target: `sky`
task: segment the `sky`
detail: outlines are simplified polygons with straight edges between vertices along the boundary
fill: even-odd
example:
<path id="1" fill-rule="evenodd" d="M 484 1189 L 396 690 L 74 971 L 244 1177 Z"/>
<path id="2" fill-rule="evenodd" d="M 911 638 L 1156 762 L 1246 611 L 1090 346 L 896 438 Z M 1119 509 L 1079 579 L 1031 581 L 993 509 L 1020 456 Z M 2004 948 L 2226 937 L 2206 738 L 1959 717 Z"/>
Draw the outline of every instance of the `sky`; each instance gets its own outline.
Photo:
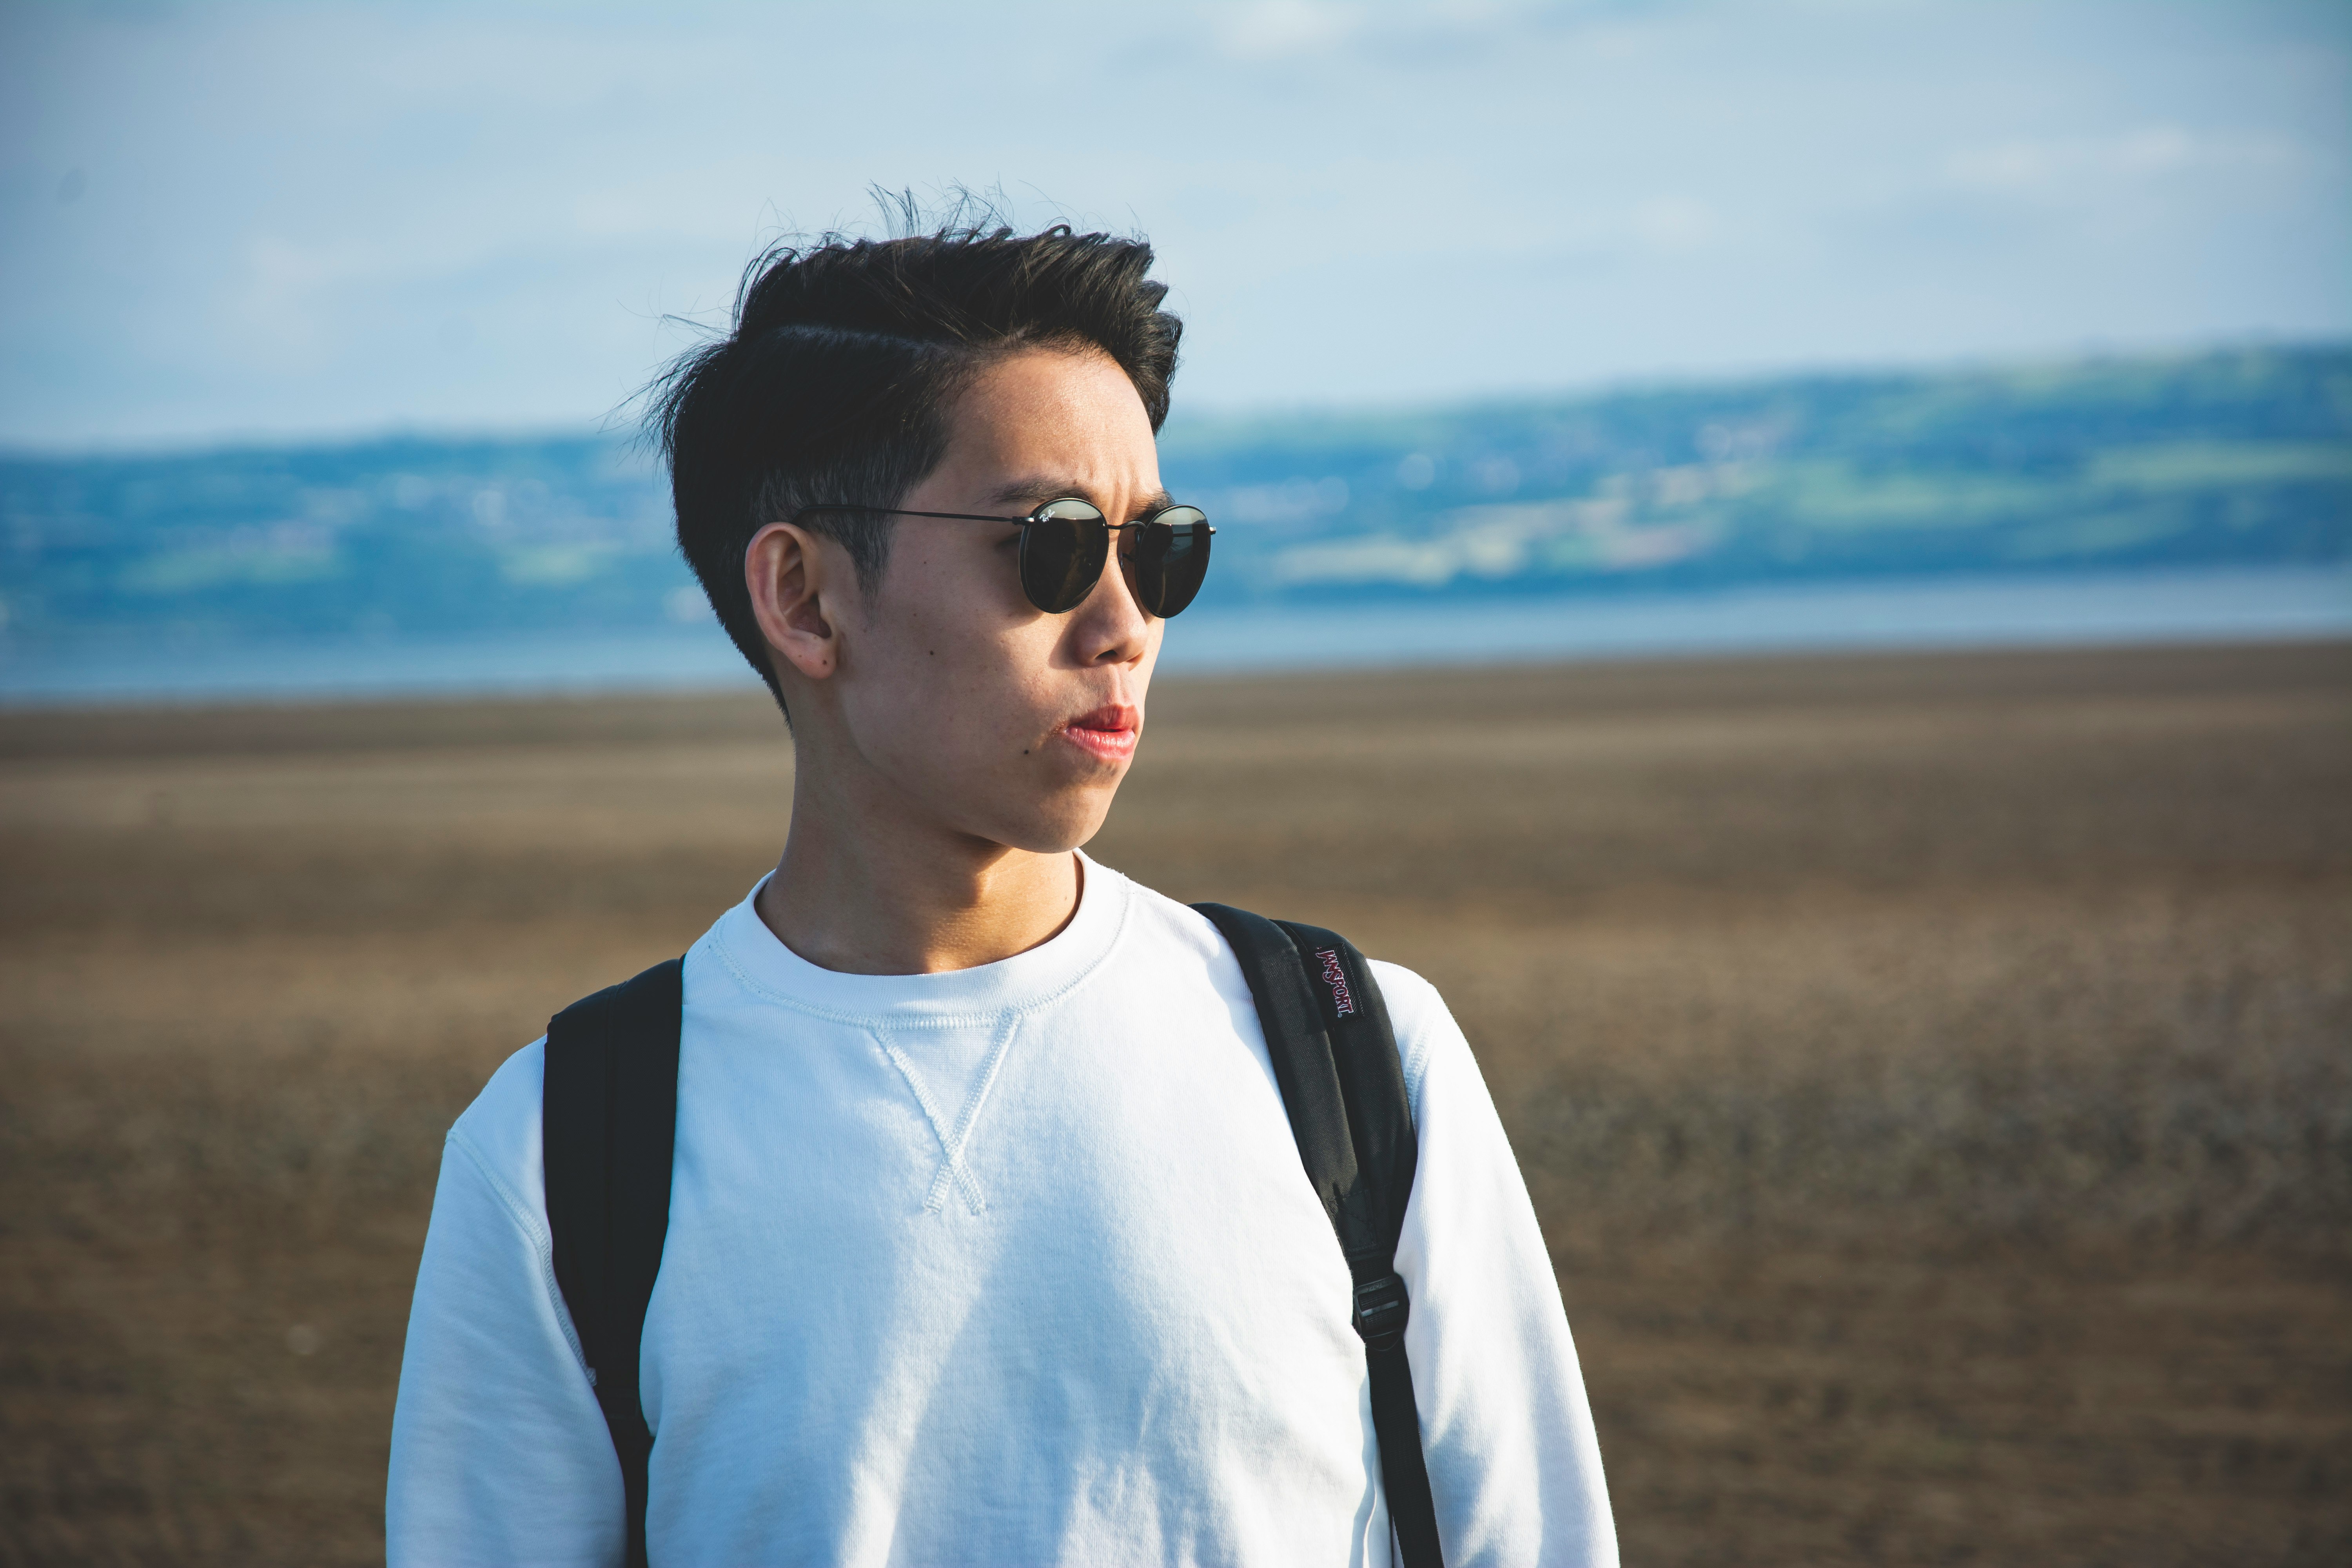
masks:
<path id="1" fill-rule="evenodd" d="M 1813 368 L 1944 363 L 2352 334 L 2352 0 L 1691 0 L 1407 4 L 1247 0 L 1213 4 L 773 5 L 31 3 L 0 0 L 0 447 L 117 449 L 406 430 L 547 430 L 614 422 L 660 364 L 724 322 L 742 266 L 766 245 L 833 228 L 886 233 L 872 189 L 997 192 L 1013 221 L 1147 234 L 1186 327 L 1179 411 L 1401 405 Z"/>

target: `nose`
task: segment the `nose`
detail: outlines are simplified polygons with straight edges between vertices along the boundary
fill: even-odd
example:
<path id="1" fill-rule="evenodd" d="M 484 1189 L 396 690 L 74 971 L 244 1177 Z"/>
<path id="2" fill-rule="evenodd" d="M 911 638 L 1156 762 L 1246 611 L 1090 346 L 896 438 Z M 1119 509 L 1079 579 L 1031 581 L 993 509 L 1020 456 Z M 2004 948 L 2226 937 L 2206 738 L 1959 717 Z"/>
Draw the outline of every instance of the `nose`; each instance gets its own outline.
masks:
<path id="1" fill-rule="evenodd" d="M 1114 529 L 1101 575 L 1090 594 L 1071 614 L 1071 632 L 1079 663 L 1109 665 L 1135 662 L 1149 647 L 1153 619 L 1141 610 L 1127 580 L 1121 556 L 1129 531 Z"/>

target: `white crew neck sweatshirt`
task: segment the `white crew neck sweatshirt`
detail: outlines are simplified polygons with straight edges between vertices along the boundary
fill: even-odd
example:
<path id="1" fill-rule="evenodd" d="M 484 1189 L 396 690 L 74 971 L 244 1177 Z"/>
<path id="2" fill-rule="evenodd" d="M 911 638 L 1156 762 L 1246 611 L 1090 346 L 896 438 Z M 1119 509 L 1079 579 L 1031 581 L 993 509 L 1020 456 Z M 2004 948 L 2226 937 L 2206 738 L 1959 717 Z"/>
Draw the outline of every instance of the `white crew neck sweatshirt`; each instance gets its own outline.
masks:
<path id="1" fill-rule="evenodd" d="M 642 1341 L 640 1396 L 652 1431 L 648 1547 L 653 1564 L 1388 1563 L 1389 1537 L 1348 1267 L 1299 1163 L 1242 970 L 1206 919 L 1087 859 L 1079 910 L 1051 942 L 1006 961 L 949 973 L 877 977 L 820 970 L 781 944 L 745 899 L 688 952 L 674 1183 L 667 1239 Z M 390 1563 L 397 1564 L 619 1564 L 624 1552 L 621 1473 L 552 1274 L 541 1163 L 541 1040 L 511 1057 L 450 1131 L 413 1305 L 394 1420 L 386 1521 Z M 1412 1300 L 1406 1340 L 1447 1563 L 1614 1563 L 1616 1548 L 1588 1405 L 1549 1262 L 1518 1172 L 1468 1047 L 1432 986 L 1406 969 L 1372 964 L 1394 1023 L 1419 1138 L 1419 1167 L 1396 1260 Z"/>

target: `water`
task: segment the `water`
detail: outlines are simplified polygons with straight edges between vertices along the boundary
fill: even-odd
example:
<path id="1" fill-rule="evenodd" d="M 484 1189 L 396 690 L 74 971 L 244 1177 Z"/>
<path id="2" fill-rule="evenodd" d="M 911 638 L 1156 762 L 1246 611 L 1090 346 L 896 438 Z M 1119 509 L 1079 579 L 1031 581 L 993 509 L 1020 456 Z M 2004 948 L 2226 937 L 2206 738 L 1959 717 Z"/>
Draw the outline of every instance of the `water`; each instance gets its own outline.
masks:
<path id="1" fill-rule="evenodd" d="M 1558 659 L 1579 660 L 1801 651 L 1940 649 L 2352 637 L 2352 568 L 2305 568 L 2032 578 L 1945 578 L 1844 584 L 1767 585 L 1675 595 L 1457 600 L 1325 608 L 1193 612 L 1172 625 L 1160 668 L 1180 674 Z M 67 650 L 0 647 L 0 705 L 26 705 L 743 689 L 754 679 L 720 631 L 709 625 L 660 631 L 446 639 L 257 644 L 197 648 L 105 645 Z"/>

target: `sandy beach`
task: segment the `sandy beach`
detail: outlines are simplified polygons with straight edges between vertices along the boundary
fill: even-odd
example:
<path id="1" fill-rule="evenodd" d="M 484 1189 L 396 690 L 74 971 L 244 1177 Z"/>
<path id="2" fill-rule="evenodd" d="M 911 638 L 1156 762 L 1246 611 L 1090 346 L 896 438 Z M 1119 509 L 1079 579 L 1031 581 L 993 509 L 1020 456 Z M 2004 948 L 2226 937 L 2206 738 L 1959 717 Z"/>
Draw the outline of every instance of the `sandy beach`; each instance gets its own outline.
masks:
<path id="1" fill-rule="evenodd" d="M 2340 1563 L 2352 1558 L 2352 644 L 2257 647 L 1639 664 L 1163 682 L 1133 775 L 1092 854 L 1163 891 L 1328 923 L 1438 983 L 1475 1047 L 1544 1219 L 1591 1390 L 1628 1563 Z M 572 998 L 682 950 L 775 859 L 791 794 L 791 751 L 772 708 L 742 696 L 0 714 L 0 1563 L 380 1562 L 383 1472 L 402 1333 L 444 1130 L 491 1069 Z"/>

